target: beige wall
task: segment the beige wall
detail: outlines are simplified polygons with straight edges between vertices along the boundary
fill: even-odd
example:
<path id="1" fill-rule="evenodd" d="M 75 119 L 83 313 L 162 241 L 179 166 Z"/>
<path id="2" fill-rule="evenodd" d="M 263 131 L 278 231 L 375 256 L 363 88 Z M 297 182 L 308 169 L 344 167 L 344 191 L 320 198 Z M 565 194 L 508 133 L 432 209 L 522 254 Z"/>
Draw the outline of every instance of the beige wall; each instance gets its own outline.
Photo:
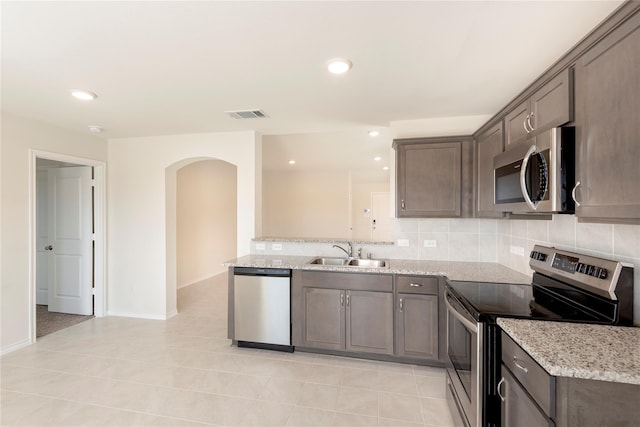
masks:
<path id="1" fill-rule="evenodd" d="M 65 131 L 53 126 L 17 117 L 3 112 L 1 119 L 2 124 L 0 157 L 1 161 L 0 173 L 2 214 L 0 219 L 2 232 L 0 246 L 1 250 L 0 313 L 0 352 L 6 352 L 30 343 L 30 306 L 35 303 L 30 285 L 30 280 L 35 272 L 34 266 L 30 264 L 30 232 L 33 221 L 30 204 L 31 192 L 35 190 L 35 184 L 30 177 L 35 175 L 35 164 L 30 165 L 32 150 L 76 157 L 96 161 L 107 161 L 107 142 L 88 134 Z"/>
<path id="2" fill-rule="evenodd" d="M 237 167 L 221 160 L 203 160 L 188 165 L 178 170 L 177 175 L 177 284 L 178 288 L 197 282 L 225 271 L 221 263 L 236 257 L 237 209 Z"/>
<path id="3" fill-rule="evenodd" d="M 314 172 L 287 172 L 265 171 L 263 177 L 263 236 L 292 237 L 316 237 L 320 238 L 349 237 L 350 230 L 349 203 L 349 176 L 347 172 Z"/>
<path id="4" fill-rule="evenodd" d="M 177 251 L 176 214 L 177 170 L 199 160 L 219 159 L 237 166 L 237 255 L 241 256 L 249 253 L 251 239 L 255 236 L 261 206 L 256 205 L 260 191 L 261 160 L 259 147 L 262 139 L 254 132 L 246 131 L 113 139 L 109 140 L 108 219 L 108 315 L 164 319 L 177 314 L 176 290 L 177 286 Z"/>

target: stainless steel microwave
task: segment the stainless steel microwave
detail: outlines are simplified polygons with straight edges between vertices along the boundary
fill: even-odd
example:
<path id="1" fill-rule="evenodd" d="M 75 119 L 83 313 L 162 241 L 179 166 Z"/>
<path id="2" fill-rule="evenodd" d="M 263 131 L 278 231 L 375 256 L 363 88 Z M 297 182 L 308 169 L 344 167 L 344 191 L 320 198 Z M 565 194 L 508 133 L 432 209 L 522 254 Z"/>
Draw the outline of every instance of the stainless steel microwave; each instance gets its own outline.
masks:
<path id="1" fill-rule="evenodd" d="M 494 157 L 494 206 L 497 211 L 519 213 L 574 213 L 575 204 L 571 194 L 575 181 L 575 127 L 558 127 L 542 133 L 533 138 L 510 145 L 506 151 Z"/>

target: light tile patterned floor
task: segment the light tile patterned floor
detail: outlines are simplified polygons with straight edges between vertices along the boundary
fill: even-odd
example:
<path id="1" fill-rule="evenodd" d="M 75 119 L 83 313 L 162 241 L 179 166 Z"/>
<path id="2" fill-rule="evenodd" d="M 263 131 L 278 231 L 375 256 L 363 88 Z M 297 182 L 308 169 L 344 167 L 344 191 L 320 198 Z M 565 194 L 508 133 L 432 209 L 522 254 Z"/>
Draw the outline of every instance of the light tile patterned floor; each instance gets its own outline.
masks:
<path id="1" fill-rule="evenodd" d="M 233 347 L 226 338 L 227 320 L 226 273 L 183 289 L 178 292 L 179 314 L 168 321 L 160 321 L 112 317 L 92 319 L 40 339 L 35 344 L 0 358 L 0 425 L 44 425 L 171 426 L 194 425 L 236 426 L 379 426 L 452 426 L 452 420 L 444 398 L 445 382 L 443 369 L 329 356 L 298 352 L 291 354 Z"/>

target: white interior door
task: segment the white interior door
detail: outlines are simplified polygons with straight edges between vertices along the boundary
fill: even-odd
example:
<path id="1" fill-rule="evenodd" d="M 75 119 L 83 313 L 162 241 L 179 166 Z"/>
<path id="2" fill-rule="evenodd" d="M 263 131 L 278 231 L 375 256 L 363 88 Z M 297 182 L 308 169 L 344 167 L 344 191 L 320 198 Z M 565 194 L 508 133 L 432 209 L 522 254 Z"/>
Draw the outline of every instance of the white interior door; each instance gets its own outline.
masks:
<path id="1" fill-rule="evenodd" d="M 390 239 L 390 192 L 371 192 L 371 199 L 372 210 L 371 215 L 371 237 L 373 241 L 386 241 Z"/>
<path id="2" fill-rule="evenodd" d="M 48 169 L 48 228 L 49 242 L 48 269 L 49 311 L 88 315 L 93 314 L 92 287 L 92 216 L 91 167 L 66 167 Z"/>
<path id="3" fill-rule="evenodd" d="M 48 189 L 48 173 L 46 169 L 38 169 L 36 172 L 36 304 L 43 305 L 48 305 L 48 258 L 49 252 L 45 248 L 49 245 L 48 232 L 48 199 L 47 195 Z"/>

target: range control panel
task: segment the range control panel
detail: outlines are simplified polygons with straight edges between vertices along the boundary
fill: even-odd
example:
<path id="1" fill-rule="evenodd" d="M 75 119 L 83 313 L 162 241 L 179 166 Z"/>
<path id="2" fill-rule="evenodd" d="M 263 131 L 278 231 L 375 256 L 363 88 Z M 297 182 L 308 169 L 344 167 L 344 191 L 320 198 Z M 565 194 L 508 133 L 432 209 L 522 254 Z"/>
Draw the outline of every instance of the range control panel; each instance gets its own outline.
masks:
<path id="1" fill-rule="evenodd" d="M 574 253 L 553 248 L 536 245 L 530 254 L 529 265 L 534 271 L 563 280 L 596 293 L 613 295 L 617 283 L 623 264 L 615 261 Z"/>

